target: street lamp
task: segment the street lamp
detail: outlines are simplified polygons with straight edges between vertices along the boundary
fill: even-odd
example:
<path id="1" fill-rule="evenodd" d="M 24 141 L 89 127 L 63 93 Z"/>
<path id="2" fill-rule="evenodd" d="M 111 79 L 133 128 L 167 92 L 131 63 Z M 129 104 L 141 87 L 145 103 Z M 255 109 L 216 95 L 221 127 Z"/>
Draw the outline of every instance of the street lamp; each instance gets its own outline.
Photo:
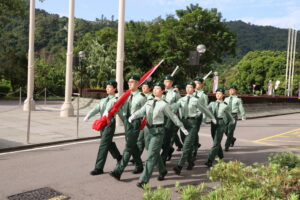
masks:
<path id="1" fill-rule="evenodd" d="M 82 63 L 82 59 L 85 58 L 85 52 L 83 51 L 79 51 L 78 56 L 79 54 L 79 58 L 80 72 L 80 97 L 82 97 L 82 66 L 83 68 Z"/>
<path id="2" fill-rule="evenodd" d="M 206 52 L 206 46 L 203 44 L 199 44 L 201 45 L 198 45 L 196 49 L 200 56 Z"/>
<path id="3" fill-rule="evenodd" d="M 203 44 L 199 44 L 196 49 L 196 50 L 198 53 L 198 62 L 200 66 L 200 57 L 204 54 L 206 50 L 206 46 Z M 201 69 L 199 65 L 199 70 L 201 74 Z"/>

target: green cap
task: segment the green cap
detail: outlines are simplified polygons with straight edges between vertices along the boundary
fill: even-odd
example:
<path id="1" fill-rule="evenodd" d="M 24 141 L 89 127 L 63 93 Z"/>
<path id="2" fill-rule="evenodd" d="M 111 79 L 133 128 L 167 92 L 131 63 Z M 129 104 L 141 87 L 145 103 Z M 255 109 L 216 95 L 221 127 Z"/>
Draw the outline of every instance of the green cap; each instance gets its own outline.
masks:
<path id="1" fill-rule="evenodd" d="M 117 82 L 114 80 L 109 80 L 106 82 L 106 86 L 109 85 L 113 86 L 115 89 L 117 86 Z"/>
<path id="2" fill-rule="evenodd" d="M 165 85 L 161 82 L 158 82 L 154 83 L 153 87 L 157 86 L 161 87 L 162 91 L 163 90 L 165 89 Z"/>
<path id="3" fill-rule="evenodd" d="M 148 85 L 150 88 L 151 86 L 152 85 L 150 81 L 145 81 L 141 84 L 144 85 Z"/>
<path id="4" fill-rule="evenodd" d="M 130 75 L 128 78 L 128 80 L 131 79 L 138 81 L 140 81 L 140 76 L 138 75 Z"/>
<path id="5" fill-rule="evenodd" d="M 170 75 L 168 75 L 164 77 L 164 80 L 169 80 L 174 81 L 174 77 Z"/>
<path id="6" fill-rule="evenodd" d="M 231 85 L 229 89 L 233 89 L 238 90 L 237 86 L 235 85 Z"/>
<path id="7" fill-rule="evenodd" d="M 204 82 L 204 79 L 200 77 L 198 77 L 194 79 L 194 81 L 198 81 L 202 83 Z"/>
<path id="8" fill-rule="evenodd" d="M 225 91 L 223 88 L 222 88 L 217 88 L 216 92 L 222 92 L 224 95 Z"/>
<path id="9" fill-rule="evenodd" d="M 181 86 L 178 84 L 176 84 L 172 87 L 175 88 L 181 89 Z"/>
<path id="10" fill-rule="evenodd" d="M 194 81 L 190 81 L 185 84 L 187 85 L 192 85 L 195 89 L 196 85 L 194 82 Z"/>

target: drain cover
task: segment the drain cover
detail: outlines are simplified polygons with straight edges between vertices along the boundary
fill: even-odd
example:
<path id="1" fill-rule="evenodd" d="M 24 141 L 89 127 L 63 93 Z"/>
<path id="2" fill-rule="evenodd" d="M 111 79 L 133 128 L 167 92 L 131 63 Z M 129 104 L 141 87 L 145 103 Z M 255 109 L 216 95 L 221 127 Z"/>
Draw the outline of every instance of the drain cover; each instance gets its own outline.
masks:
<path id="1" fill-rule="evenodd" d="M 9 200 L 67 200 L 71 198 L 59 192 L 54 190 L 54 189 L 47 187 L 44 188 L 41 188 L 34 190 L 18 194 L 14 195 L 8 197 Z"/>

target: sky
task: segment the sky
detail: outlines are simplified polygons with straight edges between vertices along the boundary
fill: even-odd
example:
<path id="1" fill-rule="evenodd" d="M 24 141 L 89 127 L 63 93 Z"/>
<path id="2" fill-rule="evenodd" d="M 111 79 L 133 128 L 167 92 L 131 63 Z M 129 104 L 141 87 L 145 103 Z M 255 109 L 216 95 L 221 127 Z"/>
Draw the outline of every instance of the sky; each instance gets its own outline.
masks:
<path id="1" fill-rule="evenodd" d="M 154 19 L 159 16 L 164 17 L 169 14 L 175 14 L 175 10 L 184 9 L 190 4 L 194 4 L 198 3 L 201 7 L 209 9 L 216 8 L 221 12 L 223 17 L 226 21 L 239 20 L 256 25 L 273 26 L 281 28 L 294 28 L 300 31 L 300 0 L 126 0 L 125 13 L 125 20 L 144 21 L 149 21 Z M 92 21 L 97 18 L 101 18 L 101 14 L 110 19 L 113 14 L 115 19 L 118 19 L 118 0 L 75 0 L 75 17 Z M 42 2 L 36 0 L 36 7 L 45 10 L 50 13 L 58 14 L 61 16 L 68 16 L 68 6 L 69 0 L 45 0 Z"/>

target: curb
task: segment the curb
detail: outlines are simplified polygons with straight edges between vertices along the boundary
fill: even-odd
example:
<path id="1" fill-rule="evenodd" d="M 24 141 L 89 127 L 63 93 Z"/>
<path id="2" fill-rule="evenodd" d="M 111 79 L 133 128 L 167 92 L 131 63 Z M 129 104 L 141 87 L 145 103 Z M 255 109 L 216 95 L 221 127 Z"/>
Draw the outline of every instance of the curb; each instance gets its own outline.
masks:
<path id="1" fill-rule="evenodd" d="M 12 147 L 0 149 L 0 154 L 2 153 L 6 153 L 10 152 L 19 151 L 25 150 L 32 149 L 40 147 L 52 146 L 53 145 L 66 144 L 75 142 L 86 141 L 98 139 L 100 139 L 100 136 L 94 136 L 92 137 L 81 138 L 75 139 L 64 140 L 58 141 L 50 142 L 34 144 L 24 145 L 22 146 Z M 125 135 L 125 133 L 116 133 L 115 136 L 120 136 Z"/>

